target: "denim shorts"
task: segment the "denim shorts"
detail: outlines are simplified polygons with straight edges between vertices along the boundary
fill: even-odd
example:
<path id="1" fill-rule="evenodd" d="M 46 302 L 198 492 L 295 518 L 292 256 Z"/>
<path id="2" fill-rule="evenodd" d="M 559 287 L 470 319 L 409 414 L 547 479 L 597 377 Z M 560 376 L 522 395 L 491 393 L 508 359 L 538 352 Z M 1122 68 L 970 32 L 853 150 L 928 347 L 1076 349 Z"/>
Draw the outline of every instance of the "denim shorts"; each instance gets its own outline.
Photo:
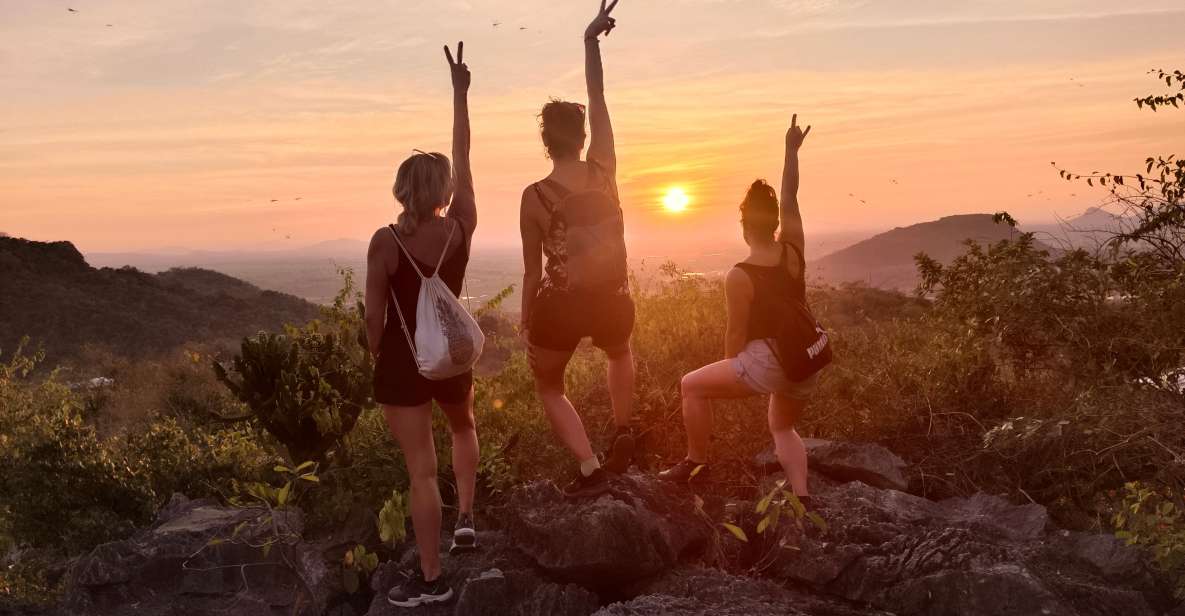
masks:
<path id="1" fill-rule="evenodd" d="M 737 379 L 756 392 L 762 394 L 778 394 L 788 398 L 805 402 L 809 400 L 817 386 L 819 372 L 802 381 L 794 382 L 787 377 L 771 347 L 773 340 L 753 340 L 732 360 Z"/>

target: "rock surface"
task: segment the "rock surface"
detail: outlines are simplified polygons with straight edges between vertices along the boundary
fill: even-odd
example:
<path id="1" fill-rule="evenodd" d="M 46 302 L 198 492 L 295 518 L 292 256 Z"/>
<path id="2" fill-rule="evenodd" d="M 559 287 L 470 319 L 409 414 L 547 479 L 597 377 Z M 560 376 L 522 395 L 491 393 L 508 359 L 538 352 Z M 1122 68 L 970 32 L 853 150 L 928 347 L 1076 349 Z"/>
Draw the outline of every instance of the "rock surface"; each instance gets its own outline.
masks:
<path id="1" fill-rule="evenodd" d="M 808 438 L 803 440 L 807 450 L 810 469 L 840 482 L 859 481 L 874 487 L 904 491 L 908 491 L 907 463 L 887 448 L 873 443 L 850 443 Z M 768 473 L 779 472 L 781 468 L 772 448 L 757 454 L 753 463 L 761 470 Z"/>
<path id="2" fill-rule="evenodd" d="M 479 551 L 444 558 L 445 573 L 456 595 L 449 603 L 408 611 L 388 605 L 385 594 L 419 563 L 415 549 L 407 546 L 375 571 L 367 584 L 372 594 L 343 595 L 335 558 L 350 535 L 369 532 L 360 515 L 353 531 L 311 543 L 300 538 L 301 517 L 298 511 L 282 512 L 264 524 L 264 512 L 175 498 L 160 514 L 155 524 L 125 541 L 103 545 L 78 560 L 70 571 L 63 613 L 90 616 L 270 615 L 395 616 L 535 616 L 721 615 L 725 616 L 988 615 L 1084 616 L 1181 614 L 1162 579 L 1147 565 L 1146 555 L 1110 536 L 1067 532 L 1052 528 L 1044 508 L 985 495 L 934 501 L 857 482 L 815 481 L 814 508 L 828 522 L 825 530 L 784 518 L 774 529 L 758 534 L 753 501 L 709 498 L 706 504 L 688 490 L 633 473 L 613 479 L 608 493 L 594 498 L 565 498 L 550 481 L 522 485 L 479 518 Z M 743 526 L 749 540 L 742 543 L 718 525 L 725 518 Z M 257 546 L 280 537 L 266 556 Z M 708 565 L 760 575 L 736 575 Z"/>
<path id="3" fill-rule="evenodd" d="M 66 613 L 109 616 L 136 615 L 213 614 L 240 615 L 295 614 L 301 616 L 319 616 L 325 609 L 330 592 L 330 572 L 320 554 L 299 539 L 303 524 L 301 514 L 295 510 L 275 513 L 272 520 L 265 510 L 223 507 L 206 500 L 188 500 L 178 495 L 161 511 L 154 525 L 123 541 L 104 544 L 77 560 L 69 575 L 64 605 Z M 265 555 L 259 545 L 274 542 Z"/>
<path id="4" fill-rule="evenodd" d="M 683 558 L 694 556 L 706 546 L 715 529 L 710 522 L 697 515 L 689 493 L 672 485 L 644 475 L 628 475 L 613 479 L 610 492 L 595 499 L 568 499 L 551 482 L 538 482 L 514 491 L 506 508 L 504 522 L 517 547 L 550 576 L 565 581 L 578 582 L 595 589 L 608 589 L 652 577 L 672 568 Z"/>
<path id="5" fill-rule="evenodd" d="M 826 534 L 809 527 L 804 533 L 787 524 L 784 538 L 798 549 L 777 556 L 769 571 L 773 578 L 807 586 L 823 593 L 900 614 L 1020 615 L 1025 614 L 1073 615 L 1098 614 L 1154 615 L 1164 613 L 1171 605 L 1138 552 L 1110 538 L 1046 530 L 1049 524 L 1044 508 L 1036 505 L 1013 506 L 1000 498 L 983 495 L 934 502 L 900 492 L 877 489 L 861 483 L 849 483 L 815 496 L 818 512 L 830 523 Z"/>

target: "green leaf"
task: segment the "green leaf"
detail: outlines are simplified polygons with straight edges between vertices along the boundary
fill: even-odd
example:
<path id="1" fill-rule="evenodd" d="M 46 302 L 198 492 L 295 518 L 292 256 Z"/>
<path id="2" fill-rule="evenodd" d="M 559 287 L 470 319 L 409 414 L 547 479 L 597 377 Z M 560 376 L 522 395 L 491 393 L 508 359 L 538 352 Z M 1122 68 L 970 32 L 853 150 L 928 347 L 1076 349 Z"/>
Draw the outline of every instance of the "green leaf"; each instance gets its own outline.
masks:
<path id="1" fill-rule="evenodd" d="M 806 518 L 822 532 L 827 532 L 828 526 L 825 520 L 820 515 L 815 512 L 806 512 Z"/>
<path id="2" fill-rule="evenodd" d="M 689 476 L 689 480 L 694 478 L 703 471 L 707 467 L 703 463 L 695 467 Z"/>
<path id="3" fill-rule="evenodd" d="M 771 492 L 761 499 L 757 504 L 754 511 L 758 514 L 764 514 L 768 508 L 772 500 L 774 493 L 772 490 Z"/>
<path id="4" fill-rule="evenodd" d="M 759 522 L 756 528 L 757 534 L 764 534 L 765 531 L 769 526 L 772 520 L 772 515 L 765 515 Z"/>
<path id="5" fill-rule="evenodd" d="M 306 461 L 297 466 L 295 470 L 298 473 L 310 468 L 315 467 L 316 463 L 312 461 Z"/>
<path id="6" fill-rule="evenodd" d="M 286 466 L 282 465 L 276 465 L 273 470 L 280 473 L 289 473 L 292 469 Z"/>
<path id="7" fill-rule="evenodd" d="M 745 531 L 738 526 L 728 523 L 721 523 L 721 525 L 739 540 L 747 543 L 748 539 Z"/>
<path id="8" fill-rule="evenodd" d="M 320 481 L 318 476 L 310 473 L 310 474 L 301 475 L 299 478 L 306 481 L 317 483 Z"/>
<path id="9" fill-rule="evenodd" d="M 276 493 L 276 503 L 280 508 L 287 504 L 292 488 L 292 482 L 288 482 Z"/>

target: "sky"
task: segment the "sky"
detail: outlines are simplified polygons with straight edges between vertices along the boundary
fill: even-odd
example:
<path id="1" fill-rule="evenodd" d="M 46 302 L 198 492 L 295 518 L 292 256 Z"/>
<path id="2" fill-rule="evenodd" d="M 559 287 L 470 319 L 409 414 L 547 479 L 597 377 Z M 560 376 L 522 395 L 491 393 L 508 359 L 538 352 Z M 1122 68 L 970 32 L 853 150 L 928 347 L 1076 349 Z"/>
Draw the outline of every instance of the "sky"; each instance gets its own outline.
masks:
<path id="1" fill-rule="evenodd" d="M 349 4 L 307 0 L 0 0 L 0 231 L 37 240 L 71 240 L 84 251 L 150 251 L 170 247 L 225 249 L 295 247 L 338 238 L 365 239 L 398 212 L 390 191 L 395 169 L 414 149 L 450 151 L 451 96 L 442 44 L 464 40 L 472 84 L 473 162 L 481 221 L 474 242 L 490 246 L 517 243 L 517 213 L 522 189 L 549 172 L 535 116 L 550 96 L 584 102 L 582 31 L 597 9 L 596 0 L 379 0 Z M 1136 111 L 1132 98 L 1164 90 L 1147 72 L 1154 68 L 1185 68 L 1185 4 L 1170 0 L 619 0 L 616 30 L 602 43 L 608 100 L 617 138 L 619 177 L 630 242 L 651 249 L 705 245 L 739 235 L 736 207 L 750 181 L 761 176 L 779 185 L 784 134 L 792 112 L 813 129 L 802 152 L 802 208 L 808 234 L 886 229 L 958 213 L 1009 211 L 1023 223 L 1074 215 L 1102 201 L 1102 193 L 1060 180 L 1050 161 L 1077 171 L 1138 169 L 1149 154 L 1172 153 L 1185 133 L 1185 113 Z M 665 212 L 661 197 L 678 186 L 691 198 L 686 212 Z"/>

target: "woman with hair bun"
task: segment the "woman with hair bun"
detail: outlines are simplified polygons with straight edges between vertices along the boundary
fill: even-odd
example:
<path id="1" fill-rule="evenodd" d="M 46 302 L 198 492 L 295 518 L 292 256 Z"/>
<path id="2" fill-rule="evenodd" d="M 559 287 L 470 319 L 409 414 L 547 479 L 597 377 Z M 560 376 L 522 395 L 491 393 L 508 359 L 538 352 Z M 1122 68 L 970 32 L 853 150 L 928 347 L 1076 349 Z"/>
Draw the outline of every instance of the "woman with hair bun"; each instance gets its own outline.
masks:
<path id="1" fill-rule="evenodd" d="M 400 309 L 410 332 L 414 332 L 421 280 L 417 270 L 427 276 L 437 272 L 455 296 L 460 294 L 477 219 L 473 181 L 469 158 L 470 136 L 467 97 L 471 74 L 463 59 L 463 43 L 458 43 L 456 60 L 446 45 L 454 93 L 453 165 L 444 154 L 417 152 L 399 165 L 392 193 L 402 208 L 396 223 L 377 229 L 368 249 L 365 304 L 368 345 L 375 358 L 374 398 L 381 405 L 391 433 L 404 453 L 410 480 L 411 514 L 421 567 L 406 583 L 389 590 L 388 601 L 401 608 L 448 601 L 454 593 L 442 575 L 439 540 L 442 515 L 432 425 L 432 402 L 437 402 L 448 421 L 452 439 L 452 465 L 456 478 L 459 510 L 452 551 L 475 549 L 477 543 L 472 514 L 479 452 L 473 413 L 473 372 L 444 380 L 432 381 L 419 374 L 415 356 L 395 311 Z"/>
<path id="2" fill-rule="evenodd" d="M 799 185 L 798 152 L 811 128 L 800 129 L 795 115 L 787 135 L 780 207 L 775 190 L 763 180 L 754 181 L 740 206 L 742 234 L 750 250 L 748 257 L 728 272 L 726 279 L 727 322 L 725 338 L 725 358 L 685 375 L 681 383 L 683 416 L 688 442 L 686 459 L 659 474 L 660 478 L 685 484 L 708 477 L 709 444 L 712 428 L 711 400 L 769 395 L 768 421 L 778 459 L 795 494 L 805 502 L 808 498 L 806 449 L 794 427 L 816 385 L 818 372 L 797 383 L 789 379 L 779 359 L 775 340 L 785 313 L 776 308 L 795 301 L 805 306 L 805 275 L 804 234 L 797 196 Z"/>

